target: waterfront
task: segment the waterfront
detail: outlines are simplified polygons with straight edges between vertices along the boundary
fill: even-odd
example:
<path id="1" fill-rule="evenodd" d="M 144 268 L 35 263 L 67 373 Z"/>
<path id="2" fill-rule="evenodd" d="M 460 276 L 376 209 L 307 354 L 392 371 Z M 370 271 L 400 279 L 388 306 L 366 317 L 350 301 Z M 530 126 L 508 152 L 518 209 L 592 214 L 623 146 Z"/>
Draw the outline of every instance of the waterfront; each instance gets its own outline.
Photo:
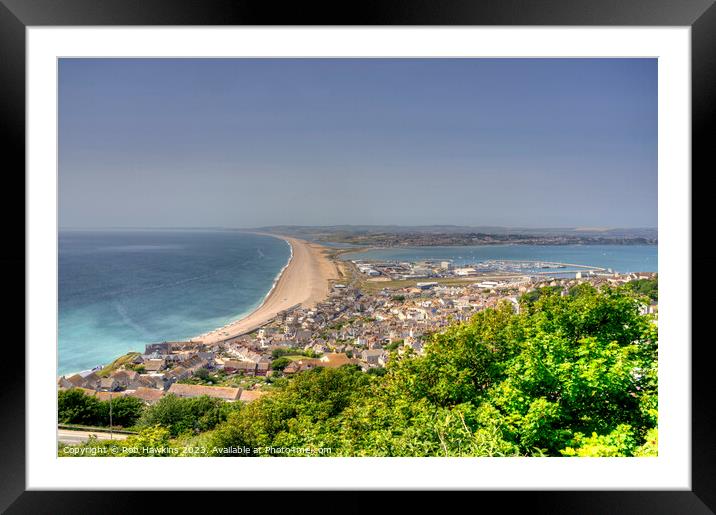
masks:
<path id="1" fill-rule="evenodd" d="M 507 260 L 530 261 L 534 260 L 563 263 L 571 263 L 608 269 L 621 273 L 640 272 L 658 272 L 658 247 L 654 245 L 482 245 L 478 246 L 445 246 L 371 249 L 359 252 L 342 253 L 341 259 L 346 260 L 379 261 L 400 261 L 451 260 L 456 266 L 482 262 L 489 260 Z"/>
<path id="2" fill-rule="evenodd" d="M 320 246 L 300 242 L 300 258 L 291 277 L 269 303 L 267 297 L 289 259 L 290 247 L 278 237 L 225 231 L 113 231 L 109 232 L 63 231 L 60 235 L 59 357 L 57 370 L 60 374 L 92 367 L 130 351 L 143 349 L 144 344 L 155 341 L 188 339 L 200 335 L 212 341 L 243 333 L 264 323 L 278 311 L 309 300 L 314 304 L 327 293 L 326 279 L 335 277 L 335 270 L 328 260 L 316 254 Z M 585 245 L 545 246 L 535 245 L 494 245 L 490 246 L 400 248 L 375 249 L 341 255 L 342 260 L 420 261 L 445 259 L 457 265 L 497 260 L 535 260 L 572 263 L 610 269 L 623 273 L 657 271 L 657 246 Z"/>
<path id="3" fill-rule="evenodd" d="M 321 246 L 294 238 L 280 237 L 288 242 L 292 250 L 290 261 L 282 271 L 260 307 L 245 317 L 239 317 L 234 321 L 195 338 L 205 343 L 218 342 L 228 338 L 238 336 L 254 330 L 271 320 L 279 313 L 300 306 L 313 307 L 329 294 L 329 280 L 338 278 L 338 272 L 335 263 L 326 257 Z"/>

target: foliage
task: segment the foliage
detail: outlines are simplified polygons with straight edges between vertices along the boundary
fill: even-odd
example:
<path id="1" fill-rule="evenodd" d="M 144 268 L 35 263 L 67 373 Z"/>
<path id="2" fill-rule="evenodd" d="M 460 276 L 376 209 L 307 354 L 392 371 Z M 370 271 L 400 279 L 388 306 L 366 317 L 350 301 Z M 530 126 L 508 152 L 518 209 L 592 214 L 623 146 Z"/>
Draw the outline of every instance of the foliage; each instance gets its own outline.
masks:
<path id="1" fill-rule="evenodd" d="M 507 301 L 478 313 L 471 320 L 424 337 L 424 354 L 418 355 L 408 348 L 401 356 L 395 351 L 387 367 L 363 373 L 359 367 L 319 368 L 272 380 L 270 393 L 250 403 L 226 403 L 208 398 L 184 399 L 168 396 L 146 410 L 137 424 L 145 430 L 141 438 L 160 443 L 172 438 L 199 443 L 205 455 L 225 456 L 224 448 L 250 449 L 244 456 L 286 456 L 285 449 L 299 449 L 298 455 L 324 455 L 316 451 L 329 448 L 333 456 L 656 456 L 658 451 L 657 328 L 654 316 L 639 313 L 644 300 L 643 288 L 597 288 L 585 283 L 562 295 L 562 288 L 542 289 L 522 300 L 519 315 Z M 88 424 L 99 410 L 97 399 L 79 397 L 70 391 L 64 393 L 60 405 L 61 420 Z M 289 358 L 280 355 L 273 363 L 289 363 Z"/>
<path id="2" fill-rule="evenodd" d="M 158 425 L 167 429 L 172 437 L 187 432 L 201 432 L 213 429 L 218 424 L 224 421 L 230 412 L 240 408 L 239 404 L 226 403 L 222 400 L 203 396 L 192 398 L 180 398 L 171 394 L 163 397 L 155 404 L 147 408 L 137 424 L 140 427 L 146 428 Z"/>
<path id="3" fill-rule="evenodd" d="M 629 425 L 621 425 L 606 435 L 599 435 L 594 431 L 590 437 L 586 437 L 581 433 L 575 433 L 572 444 L 560 452 L 566 456 L 591 457 L 605 457 L 628 456 L 632 456 L 637 442 Z"/>
<path id="4" fill-rule="evenodd" d="M 112 421 L 113 425 L 125 427 L 133 426 L 141 416 L 144 410 L 144 403 L 138 398 L 127 396 L 121 396 L 112 399 L 111 404 Z M 109 408 L 105 407 L 104 411 L 109 412 Z M 110 401 L 101 401 L 108 405 Z"/>
<path id="5" fill-rule="evenodd" d="M 219 385 L 230 386 L 233 381 L 231 381 L 232 377 L 227 372 L 222 369 L 220 370 L 211 371 L 208 369 L 203 367 L 198 369 L 190 376 L 178 381 L 181 384 L 187 384 L 202 385 L 215 386 Z"/>
<path id="6" fill-rule="evenodd" d="M 127 438 L 122 445 L 123 451 L 118 455 L 123 456 L 142 456 L 155 457 L 170 456 L 174 455 L 173 448 L 170 441 L 170 431 L 158 425 L 143 429 L 139 434 Z"/>
<path id="7" fill-rule="evenodd" d="M 527 337 L 522 350 L 508 365 L 505 379 L 490 392 L 490 403 L 502 413 L 503 429 L 526 453 L 535 448 L 549 455 L 557 455 L 563 448 L 585 447 L 584 452 L 609 452 L 604 449 L 611 445 L 618 455 L 629 455 L 636 441 L 643 441 L 646 431 L 656 424 L 656 363 L 657 331 L 650 319 L 639 314 L 637 301 L 620 291 L 607 289 L 600 293 L 593 288 L 583 288 L 577 294 L 565 297 L 545 296 L 537 302 L 531 314 L 525 316 L 522 324 Z"/>
<path id="8" fill-rule="evenodd" d="M 99 401 L 96 397 L 85 394 L 83 390 L 74 388 L 67 390 L 59 390 L 58 395 L 58 423 L 77 424 L 91 426 L 109 426 L 110 418 L 110 401 Z M 128 427 L 134 425 L 141 415 L 144 409 L 144 405 L 139 399 L 125 396 L 118 396 L 112 399 L 112 422 L 114 426 Z"/>
<path id="9" fill-rule="evenodd" d="M 533 304 L 537 301 L 544 296 L 559 294 L 563 288 L 560 286 L 544 286 L 525 293 L 519 299 L 521 304 L 529 306 Z"/>
<path id="10" fill-rule="evenodd" d="M 275 360 L 281 357 L 295 354 L 299 351 L 290 348 L 284 347 L 280 347 L 272 350 L 271 355 L 273 360 Z"/>
<path id="11" fill-rule="evenodd" d="M 394 351 L 395 350 L 405 342 L 401 339 L 392 342 L 386 346 L 386 350 L 390 351 Z"/>
<path id="12" fill-rule="evenodd" d="M 210 373 L 208 369 L 204 367 L 197 369 L 193 374 L 194 376 L 200 379 L 205 380 L 209 378 Z"/>
<path id="13" fill-rule="evenodd" d="M 428 337 L 422 357 L 408 351 L 390 362 L 384 372 L 361 373 L 348 367 L 336 370 L 322 369 L 301 373 L 264 398 L 231 415 L 211 436 L 216 445 L 332 447 L 334 456 L 624 456 L 655 454 L 657 413 L 657 329 L 651 316 L 639 314 L 639 297 L 623 289 L 597 289 L 585 283 L 562 296 L 561 289 L 545 289 L 527 303 L 521 314 L 515 314 L 508 302 L 478 313 L 467 323 L 455 325 Z"/>
<path id="14" fill-rule="evenodd" d="M 125 369 L 131 370 L 141 374 L 145 373 L 145 365 L 141 364 L 128 363 L 124 365 Z"/>
<path id="15" fill-rule="evenodd" d="M 292 360 L 287 357 L 280 357 L 272 362 L 270 367 L 274 370 L 282 370 L 286 368 L 286 366 L 292 362 Z"/>
<path id="16" fill-rule="evenodd" d="M 658 301 L 658 276 L 651 279 L 638 279 L 626 283 L 625 288 L 635 293 L 646 296 L 652 301 Z"/>
<path id="17" fill-rule="evenodd" d="M 152 426 L 144 429 L 137 434 L 121 440 L 98 439 L 91 435 L 88 441 L 76 445 L 58 444 L 58 456 L 67 457 L 97 456 L 108 457 L 151 457 L 176 456 L 180 454 L 180 449 L 171 442 L 169 431 L 165 428 L 158 426 Z"/>
<path id="18" fill-rule="evenodd" d="M 656 457 L 658 454 L 658 428 L 654 427 L 649 430 L 646 435 L 644 444 L 637 448 L 634 453 L 634 456 L 643 457 Z"/>
<path id="19" fill-rule="evenodd" d="M 319 357 L 320 353 L 317 353 L 312 349 L 303 350 L 299 349 L 283 347 L 279 347 L 272 350 L 272 359 L 275 360 L 285 356 L 305 356 L 311 358 Z"/>
<path id="20" fill-rule="evenodd" d="M 510 304 L 505 301 L 496 309 L 490 309 L 477 313 L 469 324 L 453 325 L 442 333 L 434 334 L 426 347 L 424 356 L 400 361 L 399 366 L 392 368 L 391 386 L 397 389 L 396 394 L 415 399 L 426 397 L 434 405 L 445 406 L 478 400 L 500 375 L 507 361 L 516 352 L 515 343 L 520 331 Z"/>
<path id="21" fill-rule="evenodd" d="M 71 389 L 58 391 L 58 422 L 68 424 L 78 424 L 92 426 L 98 426 L 103 425 L 104 416 L 102 403 L 94 397 L 85 394 L 82 390 L 73 388 Z"/>
<path id="22" fill-rule="evenodd" d="M 96 375 L 100 377 L 107 377 L 113 372 L 120 369 L 120 368 L 125 367 L 133 361 L 137 356 L 142 354 L 138 352 L 130 352 L 126 354 L 114 360 L 114 361 L 97 372 L 96 371 Z"/>
<path id="23" fill-rule="evenodd" d="M 273 455 L 271 448 L 293 447 L 335 448 L 341 432 L 337 429 L 342 411 L 367 392 L 367 387 L 370 383 L 369 376 L 352 367 L 343 367 L 336 369 L 320 367 L 299 374 L 277 391 L 253 402 L 230 414 L 227 422 L 217 427 L 210 439 L 210 448 L 245 447 L 260 449 L 258 455 Z"/>

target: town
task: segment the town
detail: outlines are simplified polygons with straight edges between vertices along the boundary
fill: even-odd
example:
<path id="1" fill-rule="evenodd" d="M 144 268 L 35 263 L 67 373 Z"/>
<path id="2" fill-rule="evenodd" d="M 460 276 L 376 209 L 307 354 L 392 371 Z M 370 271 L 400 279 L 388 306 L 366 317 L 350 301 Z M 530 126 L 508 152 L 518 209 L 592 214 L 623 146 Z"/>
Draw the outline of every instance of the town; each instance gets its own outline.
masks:
<path id="1" fill-rule="evenodd" d="M 206 396 L 230 401 L 251 402 L 270 391 L 272 380 L 319 367 L 335 368 L 353 364 L 368 373 L 382 373 L 388 360 L 406 353 L 422 354 L 426 337 L 452 324 L 467 321 L 477 312 L 506 301 L 519 313 L 521 295 L 549 286 L 565 296 L 573 286 L 586 282 L 595 285 L 616 285 L 655 277 L 655 273 L 621 274 L 597 267 L 535 261 L 491 261 L 457 267 L 450 261 L 392 262 L 344 261 L 341 266 L 343 282 L 333 281 L 329 297 L 314 307 L 295 306 L 282 312 L 257 330 L 217 342 L 205 342 L 200 339 L 146 344 L 144 352 L 128 353 L 109 365 L 58 379 L 59 389 L 80 388 L 88 395 L 104 400 L 124 396 L 135 397 L 150 405 L 170 394 L 186 398 Z M 659 309 L 656 300 L 642 306 L 643 313 L 654 313 Z"/>

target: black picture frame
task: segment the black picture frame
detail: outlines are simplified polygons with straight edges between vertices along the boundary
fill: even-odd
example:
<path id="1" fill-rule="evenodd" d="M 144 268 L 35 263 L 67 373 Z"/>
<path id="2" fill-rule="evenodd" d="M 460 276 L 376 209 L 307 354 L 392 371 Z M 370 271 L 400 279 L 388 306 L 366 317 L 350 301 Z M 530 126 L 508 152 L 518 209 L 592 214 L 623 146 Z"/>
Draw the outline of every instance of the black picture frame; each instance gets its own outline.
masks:
<path id="1" fill-rule="evenodd" d="M 712 147 L 716 106 L 716 7 L 713 0 L 507 0 L 487 2 L 472 0 L 408 0 L 319 3 L 289 3 L 280 6 L 269 1 L 217 0 L 189 1 L 161 0 L 0 0 L 0 125 L 2 129 L 3 183 L 7 201 L 2 203 L 6 244 L 1 257 L 4 270 L 25 269 L 25 225 L 14 223 L 24 211 L 25 182 L 21 173 L 25 166 L 25 29 L 30 26 L 191 25 L 456 25 L 691 26 L 692 118 L 692 270 L 708 270 L 716 259 L 696 251 L 711 219 L 705 209 L 699 213 L 699 196 L 709 194 L 705 184 L 709 172 L 716 168 Z M 468 494 L 480 502 L 498 501 L 511 508 L 522 508 L 531 513 L 713 513 L 716 509 L 716 448 L 711 437 L 716 433 L 709 353 L 710 339 L 699 340 L 693 331 L 692 358 L 692 491 L 555 491 L 450 493 L 452 505 Z M 12 513 L 124 513 L 161 505 L 163 512 L 187 505 L 199 492 L 138 492 L 26 491 L 25 432 L 25 367 L 33 362 L 17 351 L 6 362 L 2 372 L 0 441 L 2 448 L 0 467 L 0 509 Z M 313 492 L 293 492 L 289 503 L 286 498 L 273 505 L 271 492 L 211 493 L 211 503 L 217 507 L 251 509 L 331 509 L 359 511 L 378 508 L 379 501 L 349 493 L 331 503 L 312 501 Z M 693 287 L 692 311 L 693 329 L 707 321 L 709 304 L 699 299 Z M 25 304 L 15 301 L 3 308 L 5 320 L 24 320 Z M 6 273 L 6 296 L 24 290 L 19 273 Z M 425 503 L 425 492 L 403 493 L 403 510 Z M 25 332 L 8 342 L 16 345 Z"/>

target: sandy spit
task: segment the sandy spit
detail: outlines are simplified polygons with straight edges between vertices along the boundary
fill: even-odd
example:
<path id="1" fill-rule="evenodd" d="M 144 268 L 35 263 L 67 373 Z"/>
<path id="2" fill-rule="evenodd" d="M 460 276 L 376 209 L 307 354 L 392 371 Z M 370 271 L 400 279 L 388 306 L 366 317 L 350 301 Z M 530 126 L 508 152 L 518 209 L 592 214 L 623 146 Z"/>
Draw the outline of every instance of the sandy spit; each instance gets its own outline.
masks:
<path id="1" fill-rule="evenodd" d="M 192 340 L 213 343 L 245 334 L 257 329 L 271 320 L 280 312 L 299 304 L 305 307 L 313 307 L 328 296 L 330 289 L 330 280 L 338 279 L 338 271 L 334 262 L 326 256 L 324 246 L 291 237 L 271 234 L 264 234 L 280 238 L 288 242 L 292 250 L 292 257 L 261 306 L 242 319 L 232 322 L 226 326 L 196 337 Z"/>

